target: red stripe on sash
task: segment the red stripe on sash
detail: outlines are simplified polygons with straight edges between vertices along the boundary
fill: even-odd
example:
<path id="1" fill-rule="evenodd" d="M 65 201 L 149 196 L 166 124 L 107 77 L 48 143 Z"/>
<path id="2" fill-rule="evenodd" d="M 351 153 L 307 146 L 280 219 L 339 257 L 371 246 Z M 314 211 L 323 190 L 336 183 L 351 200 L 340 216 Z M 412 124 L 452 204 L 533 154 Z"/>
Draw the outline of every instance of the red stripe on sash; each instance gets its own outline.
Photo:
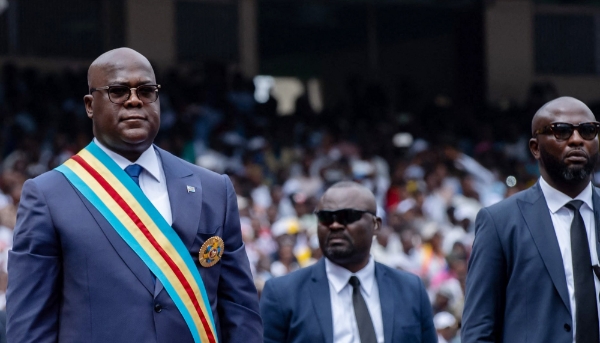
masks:
<path id="1" fill-rule="evenodd" d="M 104 178 L 79 155 L 75 155 L 71 158 L 81 165 L 107 192 L 134 222 L 140 230 L 168 264 L 184 287 L 194 306 L 200 318 L 210 343 L 216 343 L 211 329 L 200 308 L 199 304 L 189 283 L 179 268 L 167 253 L 163 249 L 155 239 L 146 227 L 135 213 L 124 200 Z M 209 303 L 205 305 L 210 309 Z"/>

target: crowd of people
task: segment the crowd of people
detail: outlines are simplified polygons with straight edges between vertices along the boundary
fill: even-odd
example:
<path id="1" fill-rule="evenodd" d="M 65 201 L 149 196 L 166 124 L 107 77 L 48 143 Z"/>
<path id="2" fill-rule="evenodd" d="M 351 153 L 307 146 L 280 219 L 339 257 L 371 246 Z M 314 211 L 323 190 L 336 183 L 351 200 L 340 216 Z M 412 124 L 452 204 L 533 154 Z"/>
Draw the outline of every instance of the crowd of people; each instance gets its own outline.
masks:
<path id="1" fill-rule="evenodd" d="M 295 114 L 278 116 L 276 98 L 260 104 L 255 100 L 253 82 L 217 63 L 207 63 L 199 68 L 156 70 L 160 90 L 161 124 L 157 145 L 193 163 L 230 176 L 236 192 L 242 232 L 256 287 L 260 291 L 266 281 L 312 264 L 320 258 L 315 206 L 326 188 L 339 181 L 351 180 L 361 183 L 375 194 L 379 216 L 383 224 L 373 241 L 372 256 L 381 263 L 419 275 L 426 286 L 434 312 L 434 322 L 439 335 L 448 342 L 456 342 L 463 306 L 467 264 L 474 237 L 474 221 L 479 210 L 532 185 L 540 175 L 528 149 L 532 112 L 557 94 L 549 85 L 534 85 L 526 106 L 518 107 L 509 102 L 476 107 L 453 103 L 451 95 L 441 94 L 433 99 L 424 99 L 405 79 L 390 90 L 359 77 L 350 78 L 347 84 L 347 98 L 328 103 L 320 114 L 312 109 L 306 95 L 297 99 Z M 88 93 L 85 69 L 68 69 L 61 72 L 48 72 L 5 64 L 0 73 L 0 228 L 0 290 L 6 290 L 6 257 L 11 245 L 23 181 L 56 167 L 88 144 L 92 140 L 91 121 L 86 117 L 82 96 Z M 403 132 L 412 138 L 402 144 L 394 143 L 394 135 Z"/>

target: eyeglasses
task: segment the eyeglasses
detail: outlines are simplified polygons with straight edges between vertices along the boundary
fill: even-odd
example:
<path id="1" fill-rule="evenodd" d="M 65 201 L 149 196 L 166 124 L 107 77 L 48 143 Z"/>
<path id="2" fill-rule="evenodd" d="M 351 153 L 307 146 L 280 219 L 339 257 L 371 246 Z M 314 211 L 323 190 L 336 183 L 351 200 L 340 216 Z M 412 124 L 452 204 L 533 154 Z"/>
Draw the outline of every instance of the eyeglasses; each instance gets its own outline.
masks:
<path id="1" fill-rule="evenodd" d="M 107 86 L 95 88 L 90 88 L 90 95 L 95 91 L 103 90 L 107 90 L 108 95 L 111 102 L 117 104 L 121 104 L 125 102 L 130 99 L 132 90 L 135 90 L 137 96 L 142 102 L 146 104 L 155 102 L 158 98 L 158 90 L 162 87 L 159 85 L 149 85 L 147 84 L 132 88 L 125 86 Z"/>
<path id="2" fill-rule="evenodd" d="M 589 122 L 585 123 L 582 123 L 575 125 L 568 123 L 553 123 L 535 131 L 533 135 L 544 134 L 548 134 L 552 133 L 558 141 L 568 140 L 572 135 L 575 129 L 577 130 L 582 138 L 586 140 L 593 140 L 597 135 L 600 129 L 600 122 Z"/>
<path id="3" fill-rule="evenodd" d="M 315 212 L 320 223 L 327 226 L 332 224 L 335 222 L 345 226 L 349 224 L 353 223 L 361 219 L 363 214 L 368 213 L 374 216 L 377 215 L 370 211 L 359 210 L 353 209 L 342 209 L 334 211 L 321 210 Z"/>

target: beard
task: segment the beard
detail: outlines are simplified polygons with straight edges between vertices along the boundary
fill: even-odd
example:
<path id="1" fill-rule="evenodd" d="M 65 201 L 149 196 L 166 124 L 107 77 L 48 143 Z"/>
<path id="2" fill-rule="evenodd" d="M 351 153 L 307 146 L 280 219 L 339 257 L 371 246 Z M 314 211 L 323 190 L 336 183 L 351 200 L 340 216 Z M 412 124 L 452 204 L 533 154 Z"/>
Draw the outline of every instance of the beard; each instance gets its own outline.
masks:
<path id="1" fill-rule="evenodd" d="M 588 178 L 592 173 L 595 165 L 598 159 L 599 154 L 597 153 L 590 156 L 585 164 L 572 165 L 568 165 L 563 161 L 551 154 L 544 148 L 540 146 L 540 154 L 541 160 L 548 174 L 554 180 L 563 183 L 577 183 Z"/>
<path id="2" fill-rule="evenodd" d="M 363 254 L 358 252 L 360 249 L 356 246 L 354 240 L 347 235 L 333 234 L 329 233 L 321 242 L 320 246 L 324 256 L 334 263 L 342 266 L 359 262 L 364 258 Z M 334 238 L 341 239 L 345 242 L 333 244 L 329 241 Z"/>
<path id="3" fill-rule="evenodd" d="M 328 237 L 325 245 L 323 251 L 324 255 L 332 261 L 345 261 L 350 258 L 354 255 L 355 249 L 353 242 L 349 239 L 345 237 L 343 238 L 346 240 L 346 244 L 342 245 L 331 245 L 329 242 L 329 237 Z"/>

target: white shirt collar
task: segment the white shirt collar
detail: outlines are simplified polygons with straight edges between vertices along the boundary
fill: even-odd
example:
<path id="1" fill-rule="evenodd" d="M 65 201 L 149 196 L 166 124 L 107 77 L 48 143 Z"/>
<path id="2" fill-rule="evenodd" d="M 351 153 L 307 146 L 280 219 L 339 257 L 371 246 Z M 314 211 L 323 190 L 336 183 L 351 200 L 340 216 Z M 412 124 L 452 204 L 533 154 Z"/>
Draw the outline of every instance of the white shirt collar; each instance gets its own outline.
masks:
<path id="1" fill-rule="evenodd" d="M 540 177 L 540 186 L 546 200 L 548 207 L 553 215 L 562 208 L 569 202 L 574 199 L 583 201 L 591 210 L 593 210 L 592 195 L 593 190 L 591 181 L 582 192 L 573 199 L 567 195 L 559 191 L 552 187 L 545 181 L 543 177 Z"/>
<path id="2" fill-rule="evenodd" d="M 354 275 L 358 277 L 361 287 L 368 297 L 370 295 L 375 283 L 375 267 L 373 257 L 370 255 L 369 261 L 364 268 L 355 273 L 351 272 L 345 268 L 338 265 L 325 258 L 325 263 L 327 278 L 332 285 L 335 291 L 339 294 L 344 287 L 348 284 L 350 277 Z"/>
<path id="3" fill-rule="evenodd" d="M 155 179 L 160 183 L 161 181 L 159 163 L 158 158 L 153 145 L 143 152 L 139 158 L 133 163 L 124 157 L 118 154 L 104 146 L 97 138 L 94 138 L 94 142 L 110 157 L 114 160 L 121 169 L 124 169 L 128 166 L 135 163 L 141 166 L 146 171 Z"/>

